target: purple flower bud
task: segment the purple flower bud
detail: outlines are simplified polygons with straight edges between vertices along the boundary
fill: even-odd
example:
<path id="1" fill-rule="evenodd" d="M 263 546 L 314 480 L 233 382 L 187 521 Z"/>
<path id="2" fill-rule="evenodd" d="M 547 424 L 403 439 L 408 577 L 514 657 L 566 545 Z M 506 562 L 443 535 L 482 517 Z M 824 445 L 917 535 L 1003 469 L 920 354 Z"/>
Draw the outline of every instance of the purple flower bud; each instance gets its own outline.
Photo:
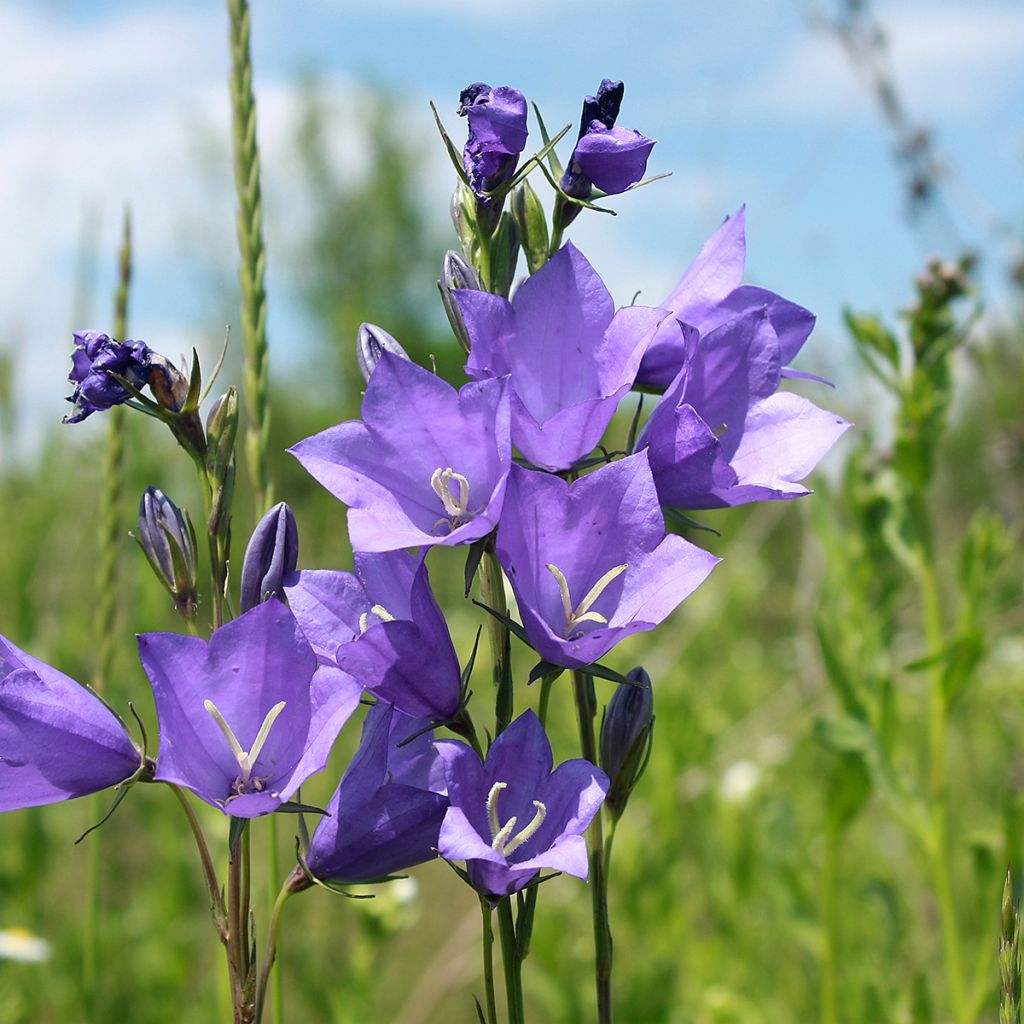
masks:
<path id="1" fill-rule="evenodd" d="M 469 124 L 469 136 L 464 151 L 464 165 L 473 190 L 479 199 L 486 201 L 485 193 L 498 187 L 511 178 L 516 166 L 519 154 L 524 150 L 528 134 L 526 102 L 522 93 L 508 86 L 493 88 L 483 83 L 476 83 L 467 87 L 460 95 L 459 114 L 467 117 Z"/>
<path id="2" fill-rule="evenodd" d="M 579 133 L 577 138 L 581 138 L 589 131 L 593 121 L 598 120 L 607 128 L 612 128 L 616 123 L 624 93 L 624 82 L 603 79 L 595 96 L 588 96 L 584 99 Z"/>
<path id="3" fill-rule="evenodd" d="M 357 337 L 357 357 L 359 368 L 364 379 L 368 384 L 384 350 L 408 360 L 409 356 L 399 342 L 385 330 L 373 324 L 363 323 L 359 329 Z"/>
<path id="4" fill-rule="evenodd" d="M 466 290 L 481 291 L 482 287 L 479 277 L 474 268 L 458 253 L 450 250 L 443 257 L 441 276 L 438 282 L 438 286 L 447 317 L 457 340 L 466 353 L 470 352 L 470 338 L 458 304 L 453 295 L 455 290 Z"/>
<path id="5" fill-rule="evenodd" d="M 241 575 L 240 611 L 244 613 L 259 604 L 271 594 L 285 600 L 284 581 L 295 572 L 298 558 L 298 535 L 296 521 L 289 506 L 282 501 L 268 511 L 254 530 L 245 553 Z"/>
<path id="6" fill-rule="evenodd" d="M 73 368 L 67 379 L 76 386 L 68 400 L 75 406 L 72 414 L 64 418 L 64 423 L 78 423 L 94 412 L 105 410 L 129 400 L 132 394 L 110 374 L 118 375 L 137 388 L 143 388 L 148 382 L 152 354 L 147 345 L 138 341 L 119 342 L 102 332 L 86 331 L 74 333 Z"/>
<path id="7" fill-rule="evenodd" d="M 157 576 L 174 599 L 177 610 L 188 620 L 195 616 L 198 604 L 196 545 L 195 533 L 190 520 L 163 492 L 154 487 L 148 487 L 143 494 L 139 507 L 138 532 L 136 539 Z"/>
<path id="8" fill-rule="evenodd" d="M 600 734 L 600 765 L 611 781 L 605 806 L 614 817 L 619 817 L 625 808 L 631 792 L 643 773 L 653 736 L 653 695 L 650 677 L 642 667 L 636 667 L 627 675 L 639 685 L 620 685 L 607 707 Z"/>
<path id="9" fill-rule="evenodd" d="M 147 382 L 156 401 L 164 408 L 174 412 L 180 411 L 188 395 L 189 389 L 189 378 L 169 360 L 159 354 L 151 353 Z"/>

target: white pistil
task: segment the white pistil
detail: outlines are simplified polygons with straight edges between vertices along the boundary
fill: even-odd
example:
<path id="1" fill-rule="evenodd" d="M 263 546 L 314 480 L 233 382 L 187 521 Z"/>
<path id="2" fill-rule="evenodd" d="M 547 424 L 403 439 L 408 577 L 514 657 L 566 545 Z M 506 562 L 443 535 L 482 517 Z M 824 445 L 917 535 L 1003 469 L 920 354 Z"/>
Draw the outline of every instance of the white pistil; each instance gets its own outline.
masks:
<path id="1" fill-rule="evenodd" d="M 386 608 L 379 604 L 375 604 L 371 608 L 369 612 L 364 612 L 360 614 L 359 623 L 360 634 L 365 633 L 369 627 L 369 615 L 373 614 L 382 622 L 391 622 L 395 621 L 395 617 L 388 612 Z"/>
<path id="2" fill-rule="evenodd" d="M 542 802 L 534 800 L 535 814 L 531 820 L 518 834 L 514 834 L 517 823 L 517 816 L 512 816 L 502 827 L 497 806 L 499 793 L 508 787 L 506 782 L 496 782 L 490 789 L 486 803 L 488 821 L 492 837 L 491 847 L 498 853 L 506 857 L 524 844 L 535 835 L 546 817 L 547 809 Z"/>
<path id="3" fill-rule="evenodd" d="M 431 476 L 431 487 L 440 499 L 447 516 L 456 526 L 472 517 L 469 512 L 469 502 L 470 488 L 468 479 L 463 475 L 454 471 L 450 466 L 444 469 L 437 468 Z"/>
<path id="4" fill-rule="evenodd" d="M 594 584 L 577 606 L 573 607 L 567 579 L 560 569 L 551 562 L 545 566 L 553 575 L 559 587 L 565 615 L 564 638 L 568 639 L 572 632 L 582 622 L 591 621 L 607 625 L 607 618 L 591 609 L 605 589 L 628 568 L 628 563 L 624 563 L 609 570 Z"/>
<path id="5" fill-rule="evenodd" d="M 204 700 L 204 707 L 221 729 L 240 767 L 240 776 L 243 788 L 249 784 L 254 766 L 269 735 L 270 729 L 287 704 L 283 700 L 270 709 L 265 718 L 249 751 L 243 749 L 233 731 L 213 702 L 209 700 Z"/>

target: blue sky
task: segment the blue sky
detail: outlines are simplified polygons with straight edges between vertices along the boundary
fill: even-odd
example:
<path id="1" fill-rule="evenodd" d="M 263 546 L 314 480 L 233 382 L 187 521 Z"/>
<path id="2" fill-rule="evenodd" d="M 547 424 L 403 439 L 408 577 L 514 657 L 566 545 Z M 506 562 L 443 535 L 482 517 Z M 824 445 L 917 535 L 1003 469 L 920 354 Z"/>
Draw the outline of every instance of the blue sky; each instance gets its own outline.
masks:
<path id="1" fill-rule="evenodd" d="M 1024 7 L 1010 0 L 890 0 L 875 7 L 890 36 L 896 78 L 912 114 L 932 127 L 952 170 L 948 194 L 953 227 L 930 221 L 910 226 L 889 137 L 872 101 L 834 41 L 809 27 L 806 5 L 790 0 L 735 0 L 714 4 L 614 4 L 598 0 L 522 0 L 501 12 L 476 0 L 254 0 L 254 37 L 270 256 L 271 343 L 280 362 L 299 358 L 311 329 L 297 314 L 286 269 L 299 226 L 316 211 L 296 209 L 287 184 L 295 170 L 288 143 L 295 122 L 297 75 L 319 71 L 342 119 L 335 150 L 342 166 L 360 174 L 358 132 L 350 115 L 367 80 L 382 82 L 404 97 L 403 123 L 432 148 L 423 168 L 423 197 L 444 219 L 451 174 L 432 131 L 427 99 L 434 98 L 456 131 L 457 92 L 471 80 L 515 85 L 540 103 L 550 126 L 577 120 L 580 98 L 608 76 L 628 83 L 621 122 L 659 140 L 650 168 L 674 177 L 618 201 L 619 217 L 582 216 L 572 236 L 624 303 L 638 290 L 653 304 L 666 294 L 715 224 L 745 201 L 748 212 L 748 276 L 816 310 L 820 327 L 804 366 L 844 368 L 845 341 L 838 325 L 842 305 L 889 311 L 907 298 L 910 277 L 932 250 L 951 254 L 958 239 L 989 253 L 990 309 L 1008 304 L 988 223 L 993 217 L 1020 226 L 1024 145 Z M 77 304 L 92 326 L 105 322 L 120 209 L 129 201 L 136 222 L 137 266 L 131 333 L 172 354 L 196 342 L 205 353 L 215 350 L 233 311 L 220 308 L 205 275 L 233 273 L 234 237 L 230 166 L 216 159 L 202 172 L 202 140 L 224 139 L 228 130 L 226 24 L 220 2 L 9 0 L 0 10 L 0 153 L 4 154 L 0 200 L 0 346 L 17 351 L 22 408 L 20 445 L 29 449 L 42 424 L 60 417 L 74 307 L 75 262 L 84 223 L 93 223 L 98 254 L 93 301 Z"/>

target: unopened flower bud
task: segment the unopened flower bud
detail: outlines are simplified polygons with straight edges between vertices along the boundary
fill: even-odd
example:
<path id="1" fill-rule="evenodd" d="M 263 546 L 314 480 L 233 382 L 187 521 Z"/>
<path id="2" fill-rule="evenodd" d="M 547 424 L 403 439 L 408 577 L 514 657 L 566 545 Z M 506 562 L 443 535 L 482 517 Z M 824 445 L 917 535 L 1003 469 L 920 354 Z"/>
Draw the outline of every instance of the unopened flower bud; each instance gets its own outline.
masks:
<path id="1" fill-rule="evenodd" d="M 232 386 L 216 401 L 207 418 L 206 431 L 206 453 L 207 469 L 212 481 L 219 483 L 223 482 L 233 458 L 239 418 L 239 409 L 237 389 Z"/>
<path id="2" fill-rule="evenodd" d="M 483 290 L 478 274 L 470 264 L 456 252 L 449 250 L 443 258 L 441 274 L 438 285 L 444 307 L 454 334 L 460 345 L 468 353 L 470 349 L 470 338 L 459 306 L 452 293 L 456 290 Z"/>
<path id="3" fill-rule="evenodd" d="M 178 612 L 188 620 L 195 616 L 198 604 L 196 545 L 195 533 L 190 518 L 156 487 L 148 487 L 143 494 L 139 507 L 138 534 L 135 539 L 142 549 L 155 573 L 174 599 Z"/>
<path id="4" fill-rule="evenodd" d="M 623 813 L 632 790 L 644 772 L 651 745 L 654 721 L 653 708 L 653 694 L 650 677 L 642 667 L 637 667 L 627 674 L 637 685 L 620 685 L 608 705 L 602 724 L 600 738 L 600 766 L 608 776 L 611 783 L 605 803 L 606 808 L 615 820 Z"/>
<path id="5" fill-rule="evenodd" d="M 189 380 L 182 371 L 166 358 L 153 352 L 150 357 L 148 381 L 152 395 L 163 408 L 176 412 L 181 411 L 189 392 Z"/>
<path id="6" fill-rule="evenodd" d="M 543 207 L 537 194 L 528 181 L 524 181 L 513 193 L 512 210 L 519 228 L 522 248 L 527 260 L 529 272 L 534 274 L 548 260 L 549 236 L 547 221 Z"/>
<path id="7" fill-rule="evenodd" d="M 284 580 L 295 572 L 298 559 L 298 535 L 296 522 L 291 508 L 282 501 L 270 509 L 255 528 L 245 552 L 241 575 L 240 611 L 244 613 L 259 604 L 271 594 L 285 600 Z"/>
<path id="8" fill-rule="evenodd" d="M 357 357 L 359 368 L 364 379 L 368 384 L 384 350 L 408 360 L 409 356 L 399 342 L 388 332 L 374 324 L 364 323 L 360 326 L 357 336 Z"/>
<path id="9" fill-rule="evenodd" d="M 493 292 L 507 298 L 510 293 L 516 270 L 520 248 L 520 235 L 518 226 L 514 217 L 507 212 L 502 214 L 491 242 L 491 279 Z"/>

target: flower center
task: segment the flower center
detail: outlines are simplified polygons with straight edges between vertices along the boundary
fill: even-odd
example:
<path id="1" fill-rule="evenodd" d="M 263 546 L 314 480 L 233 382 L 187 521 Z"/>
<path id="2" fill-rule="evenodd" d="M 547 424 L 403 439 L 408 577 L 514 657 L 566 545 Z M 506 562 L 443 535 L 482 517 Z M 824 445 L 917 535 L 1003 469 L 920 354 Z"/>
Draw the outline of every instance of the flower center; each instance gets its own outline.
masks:
<path id="1" fill-rule="evenodd" d="M 501 855 L 507 857 L 535 835 L 547 815 L 547 808 L 541 801 L 533 800 L 535 814 L 529 823 L 516 834 L 517 816 L 512 816 L 501 826 L 498 810 L 498 798 L 501 791 L 507 788 L 507 782 L 496 782 L 490 789 L 486 803 L 489 825 L 492 837 L 491 847 Z"/>
<path id="2" fill-rule="evenodd" d="M 253 769 L 261 751 L 267 740 L 270 730 L 277 718 L 286 706 L 286 702 L 282 701 L 273 706 L 265 717 L 253 743 L 248 751 L 244 750 L 230 726 L 212 701 L 204 699 L 204 707 L 213 718 L 223 733 L 239 765 L 240 775 L 234 787 L 239 793 L 247 791 L 251 784 L 257 791 L 263 788 L 261 779 L 253 777 Z"/>
<path id="3" fill-rule="evenodd" d="M 433 473 L 431 479 L 431 487 L 440 499 L 447 517 L 440 519 L 434 525 L 435 531 L 439 525 L 447 526 L 450 532 L 473 517 L 469 509 L 470 486 L 467 478 L 449 467 L 443 469 L 439 467 Z"/>
<path id="4" fill-rule="evenodd" d="M 386 608 L 379 604 L 374 604 L 369 611 L 361 613 L 359 619 L 359 626 L 360 634 L 365 633 L 369 627 L 369 615 L 375 615 L 382 623 L 395 621 L 395 617 L 388 612 Z"/>
<path id="5" fill-rule="evenodd" d="M 609 570 L 594 584 L 577 606 L 573 606 L 566 577 L 558 567 L 551 563 L 547 563 L 546 567 L 553 575 L 559 587 L 565 615 L 564 638 L 569 640 L 572 633 L 580 623 L 590 621 L 607 625 L 607 618 L 598 612 L 592 611 L 592 607 L 607 587 L 628 568 L 628 563 L 624 563 Z"/>

